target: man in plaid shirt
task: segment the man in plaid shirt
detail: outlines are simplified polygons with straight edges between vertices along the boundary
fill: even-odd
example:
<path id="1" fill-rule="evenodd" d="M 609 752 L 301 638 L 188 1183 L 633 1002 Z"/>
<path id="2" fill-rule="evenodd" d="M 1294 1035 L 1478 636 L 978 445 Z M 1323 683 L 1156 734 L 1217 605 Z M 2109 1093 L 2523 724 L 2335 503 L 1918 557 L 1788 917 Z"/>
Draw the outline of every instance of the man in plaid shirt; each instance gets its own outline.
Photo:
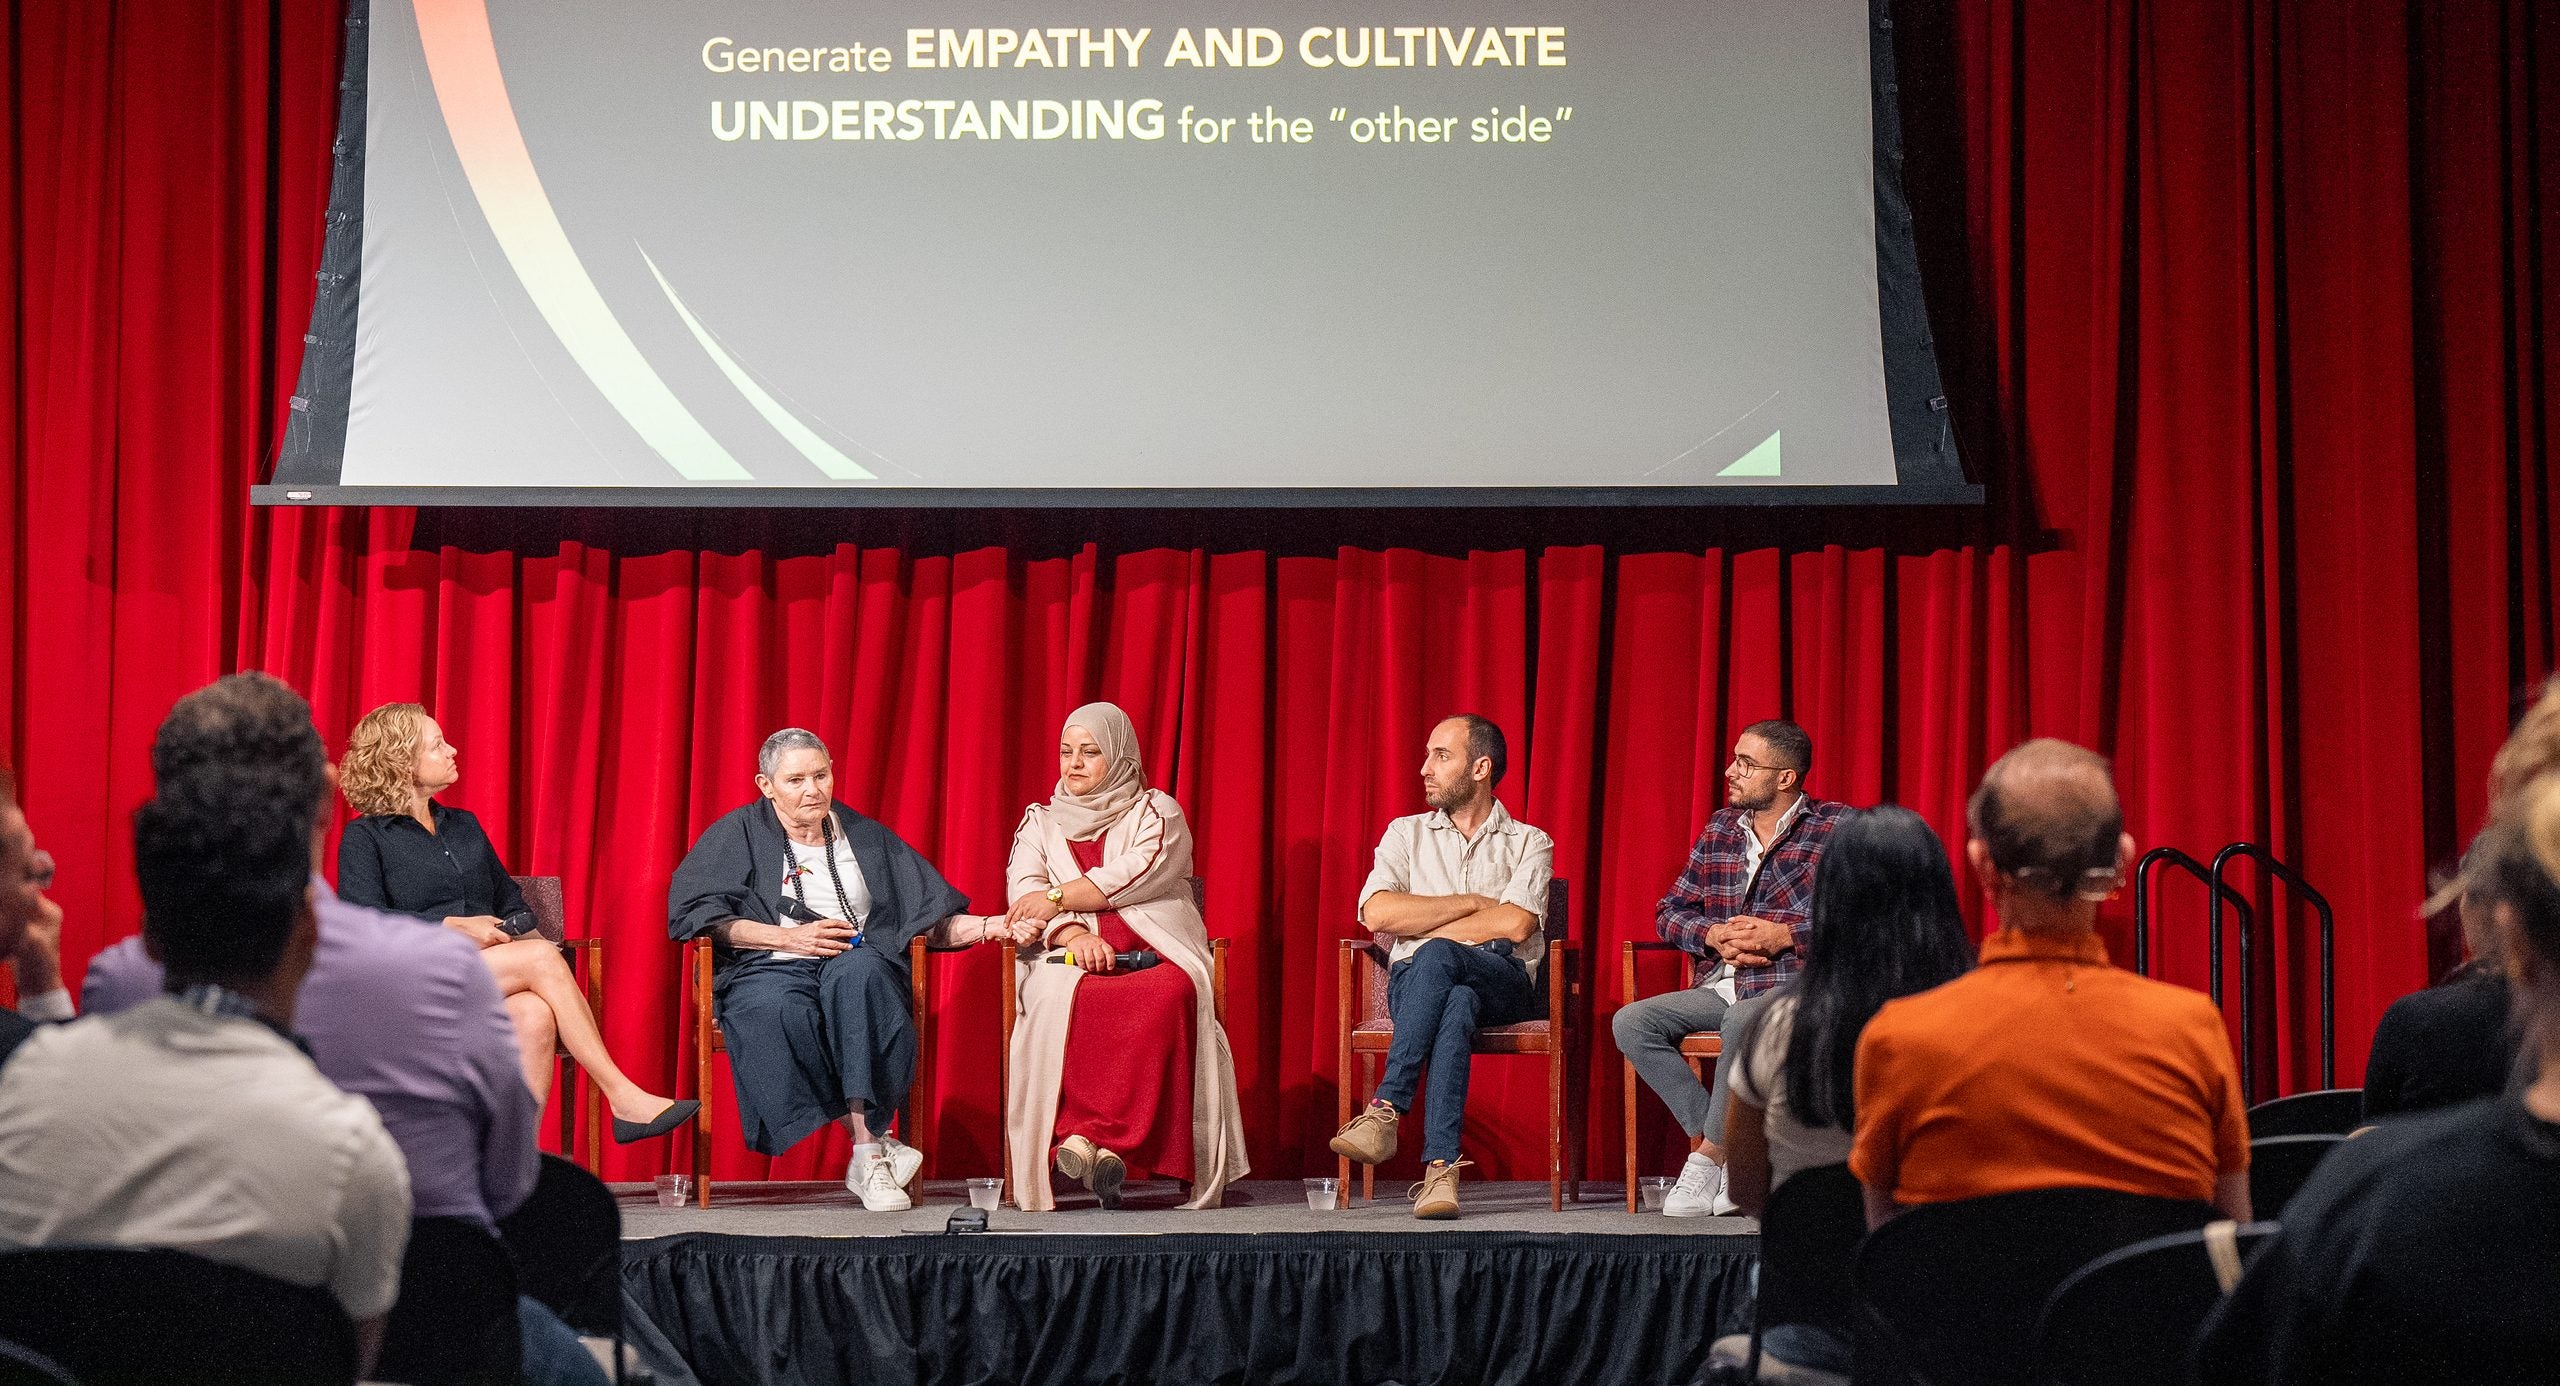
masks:
<path id="1" fill-rule="evenodd" d="M 1834 826 L 1849 810 L 1842 804 L 1811 798 L 1800 788 L 1812 761 L 1810 737 L 1791 720 L 1755 722 L 1739 736 L 1726 772 L 1729 805 L 1709 818 L 1679 879 L 1656 909 L 1659 935 L 1692 955 L 1693 987 L 1624 1005 L 1612 1022 L 1616 1044 L 1677 1117 L 1694 1147 L 1663 1210 L 1671 1216 L 1723 1215 L 1737 1209 L 1724 1193 L 1722 1136 L 1735 1040 L 1769 995 L 1802 970 L 1816 864 Z M 1726 1042 L 1709 1087 L 1701 1084 L 1677 1050 L 1683 1035 L 1718 1030 Z M 1734 1000 L 1714 985 L 1729 966 Z"/>

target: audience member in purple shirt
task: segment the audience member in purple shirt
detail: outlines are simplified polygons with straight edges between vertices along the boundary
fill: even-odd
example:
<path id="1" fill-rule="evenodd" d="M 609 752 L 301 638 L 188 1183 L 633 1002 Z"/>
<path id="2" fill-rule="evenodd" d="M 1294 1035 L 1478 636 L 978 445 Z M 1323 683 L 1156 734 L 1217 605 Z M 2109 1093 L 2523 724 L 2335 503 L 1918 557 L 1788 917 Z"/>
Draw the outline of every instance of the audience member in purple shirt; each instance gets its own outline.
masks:
<path id="1" fill-rule="evenodd" d="M 320 938 L 314 961 L 300 994 L 294 1023 L 321 1072 L 342 1090 L 368 1098 L 407 1159 L 416 1215 L 466 1217 L 490 1226 L 524 1202 L 538 1177 L 537 1106 L 522 1077 L 515 1035 L 488 970 L 469 941 L 450 930 L 344 902 L 316 876 Z M 133 936 L 96 955 L 86 975 L 82 1008 L 94 1016 L 122 1010 L 160 996 L 163 972 Z"/>

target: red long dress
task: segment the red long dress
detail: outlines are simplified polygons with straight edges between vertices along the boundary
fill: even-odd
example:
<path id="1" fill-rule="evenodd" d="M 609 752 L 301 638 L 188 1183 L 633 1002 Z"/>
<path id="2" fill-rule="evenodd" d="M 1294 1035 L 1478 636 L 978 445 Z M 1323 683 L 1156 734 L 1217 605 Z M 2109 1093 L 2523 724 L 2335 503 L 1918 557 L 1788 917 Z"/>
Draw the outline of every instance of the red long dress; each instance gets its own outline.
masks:
<path id="1" fill-rule="evenodd" d="M 1194 1177 L 1193 1078 L 1195 1047 L 1195 996 L 1190 977 L 1170 960 L 1136 972 L 1087 973 L 1076 985 L 1065 1043 L 1053 1143 L 1077 1133 L 1123 1157 L 1130 1178 L 1164 1177 L 1187 1181 Z M 1116 911 L 1105 911 L 1096 920 L 1096 931 L 1118 953 L 1147 947 Z M 1077 863 L 1088 872 L 1103 864 L 1103 845 L 1097 840 L 1068 843 Z"/>

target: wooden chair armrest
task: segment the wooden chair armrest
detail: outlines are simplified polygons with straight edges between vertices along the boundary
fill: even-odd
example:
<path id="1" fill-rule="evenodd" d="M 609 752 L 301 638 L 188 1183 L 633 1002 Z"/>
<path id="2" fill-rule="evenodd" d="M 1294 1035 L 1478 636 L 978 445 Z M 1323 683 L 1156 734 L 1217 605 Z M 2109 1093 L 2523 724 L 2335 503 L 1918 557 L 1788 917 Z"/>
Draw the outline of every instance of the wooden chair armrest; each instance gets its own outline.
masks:
<path id="1" fill-rule="evenodd" d="M 696 1025 L 707 1026 L 710 1018 L 715 951 L 709 938 L 698 936 L 684 942 L 683 973 L 691 990 L 696 1007 Z"/>
<path id="2" fill-rule="evenodd" d="M 1576 942 L 1569 938 L 1550 941 L 1547 946 L 1545 960 L 1548 1019 L 1554 1034 L 1562 1035 L 1571 998 L 1578 989 L 1573 968 L 1580 951 Z"/>
<path id="3" fill-rule="evenodd" d="M 557 945 L 567 960 L 585 998 L 590 1013 L 600 1019 L 603 1012 L 604 982 L 603 973 L 604 939 L 590 938 L 558 940 Z"/>
<path id="4" fill-rule="evenodd" d="M 1359 1003 L 1357 997 L 1362 985 L 1362 965 L 1364 958 L 1371 966 L 1382 965 L 1381 950 L 1374 938 L 1345 937 L 1339 941 L 1337 991 L 1338 1030 L 1347 1046 L 1351 1028 L 1366 1017 L 1354 1014 Z"/>
<path id="5" fill-rule="evenodd" d="M 1621 958 L 1619 1003 L 1624 1006 L 1643 997 L 1638 985 L 1636 966 L 1638 954 L 1648 952 L 1669 952 L 1678 953 L 1689 959 L 1687 976 L 1695 977 L 1695 958 L 1677 945 L 1659 940 L 1630 940 L 1621 943 Z"/>

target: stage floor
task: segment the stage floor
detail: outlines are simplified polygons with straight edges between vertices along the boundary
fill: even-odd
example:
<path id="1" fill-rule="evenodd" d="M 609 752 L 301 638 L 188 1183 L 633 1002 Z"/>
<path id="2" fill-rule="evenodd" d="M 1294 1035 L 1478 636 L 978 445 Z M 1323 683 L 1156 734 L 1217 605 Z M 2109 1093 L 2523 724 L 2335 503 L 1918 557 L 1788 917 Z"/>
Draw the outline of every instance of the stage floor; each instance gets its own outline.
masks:
<path id="1" fill-rule="evenodd" d="M 1548 1184 L 1540 1183 L 1478 1183 L 1464 1187 L 1460 1219 L 1427 1222 L 1412 1218 L 1402 1184 L 1381 1180 L 1374 1204 L 1352 1198 L 1336 1211 L 1309 1210 L 1299 1181 L 1244 1181 L 1228 1189 L 1223 1208 L 1193 1211 L 1179 1208 L 1180 1192 L 1172 1183 L 1129 1185 L 1122 1210 L 1104 1211 L 1080 1190 L 1053 1213 L 1032 1214 L 1007 1206 L 989 1215 L 991 1233 L 1055 1233 L 1090 1236 L 1357 1232 L 1366 1234 L 1474 1232 L 1623 1236 L 1680 1235 L 1721 1238 L 1756 1235 L 1758 1225 L 1749 1218 L 1668 1218 L 1658 1213 L 1626 1214 L 1621 1184 L 1585 1183 L 1583 1201 L 1550 1212 Z M 966 1203 L 962 1181 L 928 1181 L 915 1208 L 903 1213 L 870 1213 L 839 1182 L 742 1182 L 714 1184 L 712 1208 L 661 1208 L 650 1185 L 615 1184 L 627 1241 L 693 1234 L 768 1237 L 883 1237 L 942 1232 L 950 1212 Z"/>

